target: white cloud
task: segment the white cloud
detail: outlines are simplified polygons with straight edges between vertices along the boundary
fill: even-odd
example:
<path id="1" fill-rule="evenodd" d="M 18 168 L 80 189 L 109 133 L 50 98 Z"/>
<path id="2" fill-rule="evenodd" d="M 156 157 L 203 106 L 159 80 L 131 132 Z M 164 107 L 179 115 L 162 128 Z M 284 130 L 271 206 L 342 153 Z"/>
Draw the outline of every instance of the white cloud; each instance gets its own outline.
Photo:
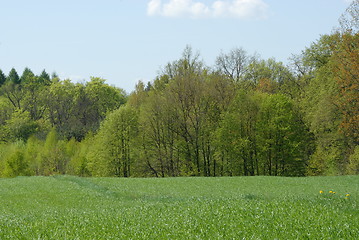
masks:
<path id="1" fill-rule="evenodd" d="M 148 3 L 147 10 L 148 15 L 152 16 L 155 15 L 160 14 L 161 2 L 161 0 L 152 0 Z"/>
<path id="2" fill-rule="evenodd" d="M 147 11 L 147 15 L 151 16 L 180 17 L 201 18 L 229 18 L 227 17 L 246 19 L 263 19 L 267 17 L 268 13 L 268 5 L 262 0 L 216 0 L 211 4 L 206 4 L 200 1 L 192 0 L 168 0 L 165 4 L 160 0 L 152 0 L 148 2 Z"/>
<path id="3" fill-rule="evenodd" d="M 202 17 L 206 16 L 210 13 L 210 9 L 204 4 L 203 3 L 190 0 L 171 0 L 167 3 L 162 4 L 160 0 L 151 0 L 148 4 L 148 6 L 147 11 L 149 16 L 159 15 L 169 17 L 179 17 L 183 16 L 198 17 Z"/>

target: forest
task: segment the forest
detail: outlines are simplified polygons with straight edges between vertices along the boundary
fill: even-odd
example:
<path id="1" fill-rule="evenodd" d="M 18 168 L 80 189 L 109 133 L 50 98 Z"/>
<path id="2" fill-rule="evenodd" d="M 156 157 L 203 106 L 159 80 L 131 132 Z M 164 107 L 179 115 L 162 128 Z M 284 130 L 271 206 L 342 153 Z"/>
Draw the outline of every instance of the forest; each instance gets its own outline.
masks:
<path id="1" fill-rule="evenodd" d="M 285 176 L 341 175 L 359 173 L 359 58 L 358 7 L 353 2 L 340 19 L 340 27 L 329 34 L 323 35 L 297 55 L 292 55 L 288 65 L 273 59 L 262 59 L 255 54 L 251 55 L 240 47 L 219 54 L 213 66 L 207 66 L 196 51 L 187 46 L 178 60 L 167 63 L 153 81 L 146 83 L 139 81 L 132 93 L 128 94 L 122 89 L 107 84 L 103 78 L 93 77 L 87 82 L 75 83 L 68 79 L 60 79 L 55 73 L 51 75 L 45 71 L 37 75 L 26 67 L 21 74 L 14 67 L 8 74 L 0 70 L 0 177 L 65 174 L 83 176 L 148 177 L 203 176 L 252 176 L 256 175 Z"/>

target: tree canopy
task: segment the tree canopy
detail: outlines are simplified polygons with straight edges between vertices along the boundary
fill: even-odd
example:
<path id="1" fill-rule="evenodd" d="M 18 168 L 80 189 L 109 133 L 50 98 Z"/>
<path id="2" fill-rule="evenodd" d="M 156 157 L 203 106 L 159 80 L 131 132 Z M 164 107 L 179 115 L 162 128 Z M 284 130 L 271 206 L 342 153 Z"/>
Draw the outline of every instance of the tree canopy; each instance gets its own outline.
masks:
<path id="1" fill-rule="evenodd" d="M 0 176 L 70 174 L 85 176 L 147 177 L 188 176 L 249 176 L 253 175 L 294 176 L 350 174 L 359 174 L 359 59 L 358 10 L 357 1 L 354 1 L 340 20 L 341 29 L 320 37 L 298 55 L 293 56 L 288 66 L 272 58 L 263 60 L 256 54 L 251 55 L 241 48 L 235 48 L 226 53 L 221 51 L 212 68 L 207 66 L 196 51 L 187 46 L 178 60 L 168 63 L 153 81 L 146 84 L 140 81 L 133 92 L 127 95 L 124 90 L 107 84 L 103 78 L 93 77 L 84 83 L 75 83 L 68 79 L 61 79 L 54 73 L 51 77 L 44 69 L 38 76 L 29 68 L 25 68 L 20 78 L 14 67 L 7 75 L 0 69 Z"/>

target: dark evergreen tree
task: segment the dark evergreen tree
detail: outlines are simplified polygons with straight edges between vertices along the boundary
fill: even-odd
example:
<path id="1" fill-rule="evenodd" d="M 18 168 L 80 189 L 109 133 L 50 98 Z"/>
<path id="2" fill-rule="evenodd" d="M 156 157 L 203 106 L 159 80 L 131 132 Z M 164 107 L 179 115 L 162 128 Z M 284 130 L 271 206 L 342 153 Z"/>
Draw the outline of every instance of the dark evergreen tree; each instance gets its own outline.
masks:
<path id="1" fill-rule="evenodd" d="M 26 67 L 24 70 L 22 75 L 20 79 L 20 82 L 23 84 L 31 82 L 34 76 L 35 76 L 33 72 L 28 68 Z"/>
<path id="2" fill-rule="evenodd" d="M 39 83 L 45 85 L 49 85 L 51 84 L 50 75 L 44 70 L 43 70 L 38 79 Z"/>
<path id="3" fill-rule="evenodd" d="M 9 73 L 8 78 L 7 76 L 7 81 L 15 84 L 20 84 L 21 80 L 20 82 L 20 78 L 17 72 L 14 68 L 12 68 Z"/>
<path id="4" fill-rule="evenodd" d="M 5 83 L 6 79 L 6 77 L 4 73 L 3 73 L 1 69 L 0 70 L 0 86 L 1 86 Z"/>

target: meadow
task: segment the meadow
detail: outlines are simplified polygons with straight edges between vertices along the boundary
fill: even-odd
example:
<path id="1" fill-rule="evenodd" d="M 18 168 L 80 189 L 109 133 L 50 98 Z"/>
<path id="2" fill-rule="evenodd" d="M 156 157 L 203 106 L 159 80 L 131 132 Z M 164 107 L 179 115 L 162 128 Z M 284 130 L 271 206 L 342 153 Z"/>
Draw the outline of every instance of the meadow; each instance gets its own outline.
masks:
<path id="1" fill-rule="evenodd" d="M 181 178 L 128 178 L 84 178 L 69 176 L 55 176 L 51 177 L 20 177 L 8 179 L 0 179 L 0 239 L 359 239 L 359 176 L 312 177 L 300 178 L 266 177 Z"/>

